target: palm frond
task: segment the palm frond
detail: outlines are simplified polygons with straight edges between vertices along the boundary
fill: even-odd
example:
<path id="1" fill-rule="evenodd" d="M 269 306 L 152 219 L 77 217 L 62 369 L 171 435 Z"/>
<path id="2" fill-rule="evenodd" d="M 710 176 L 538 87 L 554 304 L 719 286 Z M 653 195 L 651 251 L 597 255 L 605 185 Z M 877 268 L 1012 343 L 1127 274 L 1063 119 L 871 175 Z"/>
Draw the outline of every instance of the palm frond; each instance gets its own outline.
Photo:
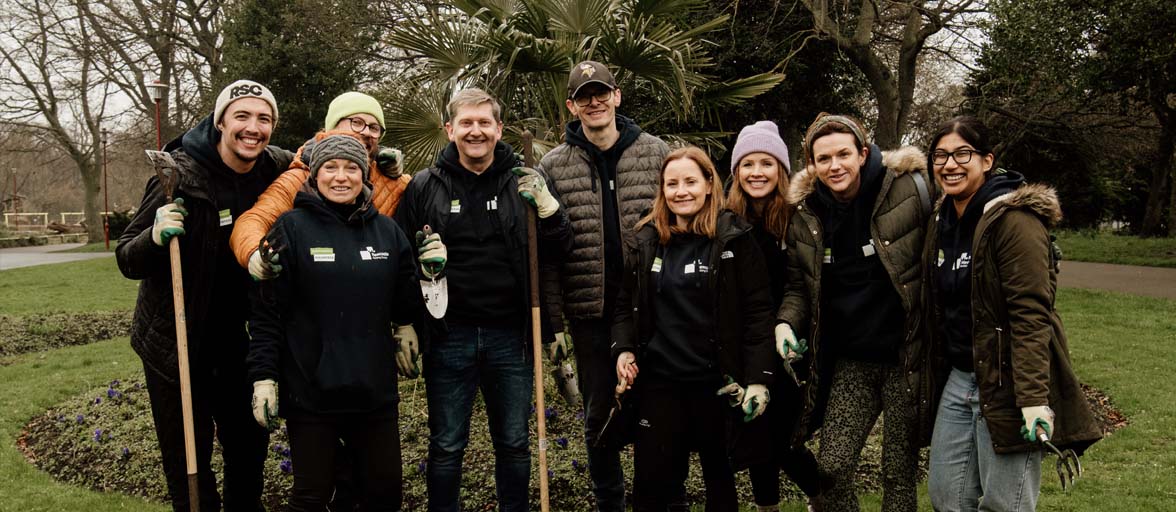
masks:
<path id="1" fill-rule="evenodd" d="M 405 159 L 404 170 L 411 172 L 425 168 L 433 164 L 437 156 L 448 142 L 444 127 L 444 110 L 452 92 L 448 87 L 421 83 L 405 89 L 397 100 L 387 104 L 386 116 L 387 124 L 387 142 L 403 151 Z"/>

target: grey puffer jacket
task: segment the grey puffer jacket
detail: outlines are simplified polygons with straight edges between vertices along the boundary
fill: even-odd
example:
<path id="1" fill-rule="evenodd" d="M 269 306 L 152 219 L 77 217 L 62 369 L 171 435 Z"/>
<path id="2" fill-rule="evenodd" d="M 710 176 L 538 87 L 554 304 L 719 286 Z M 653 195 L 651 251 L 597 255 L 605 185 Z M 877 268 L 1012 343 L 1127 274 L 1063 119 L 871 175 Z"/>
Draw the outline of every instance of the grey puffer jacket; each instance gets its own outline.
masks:
<path id="1" fill-rule="evenodd" d="M 921 251 L 931 207 L 926 171 L 926 156 L 916 148 L 908 147 L 883 153 L 871 144 L 871 154 L 866 164 L 882 166 L 887 171 L 873 208 L 870 230 L 877 247 L 877 253 L 903 303 L 907 316 L 905 323 L 906 341 L 900 352 L 900 363 L 907 371 L 908 387 L 920 398 L 920 421 L 926 421 L 930 414 L 927 406 L 931 399 L 919 389 L 924 347 L 921 326 L 920 304 L 921 280 Z M 809 366 L 810 378 L 803 392 L 803 407 L 792 443 L 799 445 L 823 424 L 824 405 L 828 395 L 833 360 L 823 353 L 820 333 L 821 275 L 824 250 L 823 226 L 806 201 L 816 190 L 818 180 L 814 170 L 809 168 L 793 177 L 789 192 L 789 203 L 797 207 L 789 223 L 786 238 L 788 269 L 785 295 L 777 316 L 779 321 L 791 324 L 798 337 L 808 337 L 810 349 L 806 356 Z M 915 178 L 920 175 L 923 191 Z"/>
<path id="2" fill-rule="evenodd" d="M 574 234 L 572 251 L 566 256 L 558 271 L 548 271 L 541 277 L 546 299 L 546 309 L 556 329 L 563 325 L 563 318 L 602 318 L 604 313 L 605 255 L 601 193 L 604 188 L 592 166 L 591 156 L 583 149 L 564 143 L 547 153 L 541 160 L 541 166 L 553 182 L 571 223 Z M 658 187 L 658 174 L 663 160 L 670 150 L 667 144 L 653 135 L 642 133 L 624 152 L 617 163 L 617 199 L 624 255 L 635 243 L 635 224 L 651 206 Z"/>

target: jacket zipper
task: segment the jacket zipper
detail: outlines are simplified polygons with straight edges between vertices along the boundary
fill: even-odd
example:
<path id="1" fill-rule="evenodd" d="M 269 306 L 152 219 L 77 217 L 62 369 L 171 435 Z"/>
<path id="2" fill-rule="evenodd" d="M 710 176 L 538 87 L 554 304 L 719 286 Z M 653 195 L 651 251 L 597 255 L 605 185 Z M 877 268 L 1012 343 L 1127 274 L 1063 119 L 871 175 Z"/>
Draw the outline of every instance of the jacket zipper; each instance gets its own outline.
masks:
<path id="1" fill-rule="evenodd" d="M 996 327 L 995 330 L 997 334 L 998 341 L 997 348 L 997 356 L 996 360 L 997 364 L 998 382 L 998 387 L 1003 386 L 1003 329 L 1000 327 Z"/>

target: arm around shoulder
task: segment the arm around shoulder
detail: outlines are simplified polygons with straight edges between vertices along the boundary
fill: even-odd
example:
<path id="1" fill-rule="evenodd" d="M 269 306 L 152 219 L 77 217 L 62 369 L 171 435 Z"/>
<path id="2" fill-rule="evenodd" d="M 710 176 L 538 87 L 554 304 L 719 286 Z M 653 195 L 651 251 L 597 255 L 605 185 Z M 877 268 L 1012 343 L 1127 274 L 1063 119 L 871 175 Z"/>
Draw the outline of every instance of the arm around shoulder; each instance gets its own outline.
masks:
<path id="1" fill-rule="evenodd" d="M 265 190 L 252 207 L 237 219 L 230 238 L 230 246 L 238 263 L 247 269 L 250 255 L 257 250 L 261 240 L 281 214 L 293 208 L 294 198 L 309 176 L 308 171 L 295 167 L 284 172 Z"/>

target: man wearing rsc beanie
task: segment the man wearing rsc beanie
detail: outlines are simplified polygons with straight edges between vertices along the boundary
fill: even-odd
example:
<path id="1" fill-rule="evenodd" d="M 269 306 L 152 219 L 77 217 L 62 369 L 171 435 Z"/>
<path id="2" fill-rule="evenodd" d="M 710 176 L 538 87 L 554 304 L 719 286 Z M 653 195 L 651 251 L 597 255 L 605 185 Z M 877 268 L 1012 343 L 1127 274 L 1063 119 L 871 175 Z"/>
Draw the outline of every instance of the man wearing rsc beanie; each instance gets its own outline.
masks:
<path id="1" fill-rule="evenodd" d="M 249 342 L 245 327 L 249 314 L 248 275 L 234 260 L 228 244 L 235 219 L 251 207 L 261 192 L 292 162 L 293 154 L 267 144 L 279 118 L 276 100 L 268 89 L 254 81 L 240 80 L 224 88 L 217 97 L 215 111 L 190 130 L 164 147 L 177 163 L 174 199 L 171 203 L 157 177 L 150 177 L 139 209 L 120 238 L 115 256 L 122 274 L 141 281 L 131 332 L 131 343 L 143 363 L 170 501 L 175 511 L 188 511 L 189 501 L 186 470 L 168 242 L 172 236 L 182 236 L 180 248 L 183 275 L 200 500 L 203 510 L 221 510 L 216 478 L 210 467 L 213 433 L 222 444 L 224 464 L 224 511 L 261 511 L 262 471 L 269 435 L 253 421 L 250 409 L 252 390 L 245 363 Z"/>
<path id="2" fill-rule="evenodd" d="M 624 510 L 624 481 L 617 447 L 597 447 L 596 442 L 613 402 L 616 374 L 609 341 L 614 303 L 623 275 L 622 233 L 633 233 L 635 224 L 651 206 L 657 191 L 661 163 L 670 150 L 662 140 L 643 132 L 633 120 L 617 114 L 622 93 L 608 67 L 596 61 L 582 61 L 571 68 L 566 106 L 575 118 L 565 128 L 565 142 L 543 156 L 541 167 L 549 173 L 575 227 L 573 249 L 557 272 L 544 272 L 543 281 L 547 309 L 553 328 L 562 331 L 565 316 L 569 323 L 585 412 L 585 436 L 588 449 L 588 464 L 598 511 Z M 566 350 L 564 332 L 558 333 L 547 354 L 556 366 Z"/>
<path id="3" fill-rule="evenodd" d="M 358 134 L 365 144 L 372 160 L 369 178 L 373 192 L 373 204 L 381 214 L 391 218 L 411 177 L 401 172 L 401 151 L 391 148 L 381 148 L 378 143 L 385 132 L 385 122 L 382 108 L 375 98 L 359 92 L 347 92 L 332 100 L 325 118 L 323 130 L 344 130 Z M 231 244 L 237 260 L 255 279 L 262 280 L 270 278 L 282 269 L 271 262 L 263 261 L 258 251 L 259 243 L 278 216 L 292 208 L 295 196 L 309 175 L 309 169 L 304 161 L 303 148 L 300 148 L 289 170 L 281 175 L 258 199 L 256 205 L 241 217 L 233 230 Z"/>
<path id="4" fill-rule="evenodd" d="M 397 364 L 390 324 L 410 324 L 422 310 L 423 300 L 415 273 L 416 255 L 410 242 L 393 220 L 376 212 L 371 203 L 372 191 L 365 186 L 370 161 L 364 146 L 351 131 L 332 131 L 307 151 L 311 176 L 295 199 L 295 207 L 277 220 L 271 234 L 285 242 L 279 252 L 287 268 L 273 280 L 261 282 L 253 299 L 254 313 L 251 321 L 250 374 L 254 383 L 253 415 L 258 424 L 266 426 L 280 413 L 287 421 L 295 481 L 289 503 L 290 511 L 322 511 L 332 496 L 336 461 L 342 448 L 337 441 L 343 439 L 357 475 L 359 505 L 366 511 L 401 510 L 401 453 L 399 441 L 397 377 L 390 369 Z"/>

